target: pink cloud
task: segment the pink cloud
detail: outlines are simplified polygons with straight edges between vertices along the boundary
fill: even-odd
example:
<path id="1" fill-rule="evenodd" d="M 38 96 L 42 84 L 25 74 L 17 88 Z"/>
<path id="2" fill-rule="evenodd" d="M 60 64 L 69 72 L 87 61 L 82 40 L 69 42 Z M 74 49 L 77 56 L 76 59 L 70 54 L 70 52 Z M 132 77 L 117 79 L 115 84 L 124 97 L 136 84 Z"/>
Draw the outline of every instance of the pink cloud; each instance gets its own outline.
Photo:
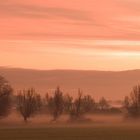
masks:
<path id="1" fill-rule="evenodd" d="M 3 0 L 0 4 L 0 27 L 1 31 L 0 36 L 1 39 L 35 39 L 41 40 L 39 39 L 47 40 L 50 38 L 68 38 L 105 39 L 117 39 L 140 40 L 140 21 L 139 19 L 140 13 L 139 9 L 140 3 L 138 0 L 133 1 L 131 0 L 87 0 L 66 0 L 68 1 L 62 0 L 49 0 L 37 1 L 29 0 L 21 1 L 13 0 L 5 1 Z"/>

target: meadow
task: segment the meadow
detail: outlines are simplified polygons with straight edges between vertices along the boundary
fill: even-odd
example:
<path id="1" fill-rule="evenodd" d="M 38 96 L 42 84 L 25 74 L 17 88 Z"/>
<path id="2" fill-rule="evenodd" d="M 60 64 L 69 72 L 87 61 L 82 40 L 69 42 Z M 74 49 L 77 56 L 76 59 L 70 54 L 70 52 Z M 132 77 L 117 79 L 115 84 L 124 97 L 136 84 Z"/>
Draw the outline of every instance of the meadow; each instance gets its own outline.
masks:
<path id="1" fill-rule="evenodd" d="M 58 122 L 51 122 L 51 118 L 50 116 L 42 115 L 38 115 L 32 118 L 27 122 L 29 123 L 25 123 L 21 116 L 15 113 L 10 114 L 7 118 L 1 119 L 0 124 L 0 140 L 140 140 L 140 125 L 139 120 L 135 121 L 125 121 L 122 116 L 123 115 L 92 115 L 87 117 L 91 119 L 91 121 L 89 122 L 73 122 L 67 122 L 68 118 L 68 116 L 62 116 L 56 121 Z"/>
<path id="2" fill-rule="evenodd" d="M 108 126 L 98 125 L 100 126 L 84 127 L 77 126 L 69 127 L 55 127 L 37 128 L 1 128 L 0 131 L 0 140 L 140 140 L 140 126 L 135 127 L 133 124 L 133 126 L 129 125 L 125 126 L 126 125 L 120 126 Z"/>

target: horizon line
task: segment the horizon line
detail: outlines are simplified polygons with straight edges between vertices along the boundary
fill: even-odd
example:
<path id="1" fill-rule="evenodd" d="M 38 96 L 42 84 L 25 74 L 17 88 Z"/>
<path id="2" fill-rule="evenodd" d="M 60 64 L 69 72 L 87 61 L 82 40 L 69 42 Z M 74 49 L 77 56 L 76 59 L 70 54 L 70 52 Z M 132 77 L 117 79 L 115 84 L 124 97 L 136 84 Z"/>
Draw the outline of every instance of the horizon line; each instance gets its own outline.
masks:
<path id="1" fill-rule="evenodd" d="M 120 72 L 135 71 L 140 71 L 140 69 L 131 69 L 117 70 L 104 70 L 98 69 L 100 70 L 96 69 L 58 69 L 60 68 L 56 69 L 45 69 L 31 68 L 20 67 L 8 66 L 0 66 L 0 70 L 1 68 L 14 69 L 20 69 L 27 70 L 42 71 L 90 71 L 105 72 Z"/>

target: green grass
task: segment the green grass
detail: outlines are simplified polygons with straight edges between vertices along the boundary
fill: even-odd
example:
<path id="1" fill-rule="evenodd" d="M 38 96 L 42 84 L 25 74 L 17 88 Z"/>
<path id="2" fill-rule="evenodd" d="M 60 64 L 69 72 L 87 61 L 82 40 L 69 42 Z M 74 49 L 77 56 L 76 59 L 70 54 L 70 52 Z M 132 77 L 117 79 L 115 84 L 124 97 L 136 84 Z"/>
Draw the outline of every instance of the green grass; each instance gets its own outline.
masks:
<path id="1" fill-rule="evenodd" d="M 0 129 L 0 140 L 140 140 L 140 127 L 138 128 L 134 128 L 128 127 L 130 128 L 125 127 L 121 128 L 122 127 L 115 127 L 111 126 L 113 127 L 95 127 L 91 128 L 91 127 L 80 128 L 76 127 L 58 128 L 59 127 L 53 128 L 13 128 L 15 129 L 10 128 Z"/>

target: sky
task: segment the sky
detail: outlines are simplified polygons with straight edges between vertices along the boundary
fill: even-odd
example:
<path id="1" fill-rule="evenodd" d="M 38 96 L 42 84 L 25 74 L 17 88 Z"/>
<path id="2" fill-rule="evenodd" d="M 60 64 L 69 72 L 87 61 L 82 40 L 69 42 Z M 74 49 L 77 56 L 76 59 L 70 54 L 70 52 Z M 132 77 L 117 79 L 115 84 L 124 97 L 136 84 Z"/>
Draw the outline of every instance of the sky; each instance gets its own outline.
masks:
<path id="1" fill-rule="evenodd" d="M 92 70 L 111 70 L 115 71 L 133 69 L 140 69 L 139 61 L 140 63 L 140 9 L 139 11 L 140 4 L 140 0 L 23 0 L 25 1 L 17 0 L 1 0 L 0 3 L 0 66 L 15 67 L 37 69 L 69 69 Z"/>

